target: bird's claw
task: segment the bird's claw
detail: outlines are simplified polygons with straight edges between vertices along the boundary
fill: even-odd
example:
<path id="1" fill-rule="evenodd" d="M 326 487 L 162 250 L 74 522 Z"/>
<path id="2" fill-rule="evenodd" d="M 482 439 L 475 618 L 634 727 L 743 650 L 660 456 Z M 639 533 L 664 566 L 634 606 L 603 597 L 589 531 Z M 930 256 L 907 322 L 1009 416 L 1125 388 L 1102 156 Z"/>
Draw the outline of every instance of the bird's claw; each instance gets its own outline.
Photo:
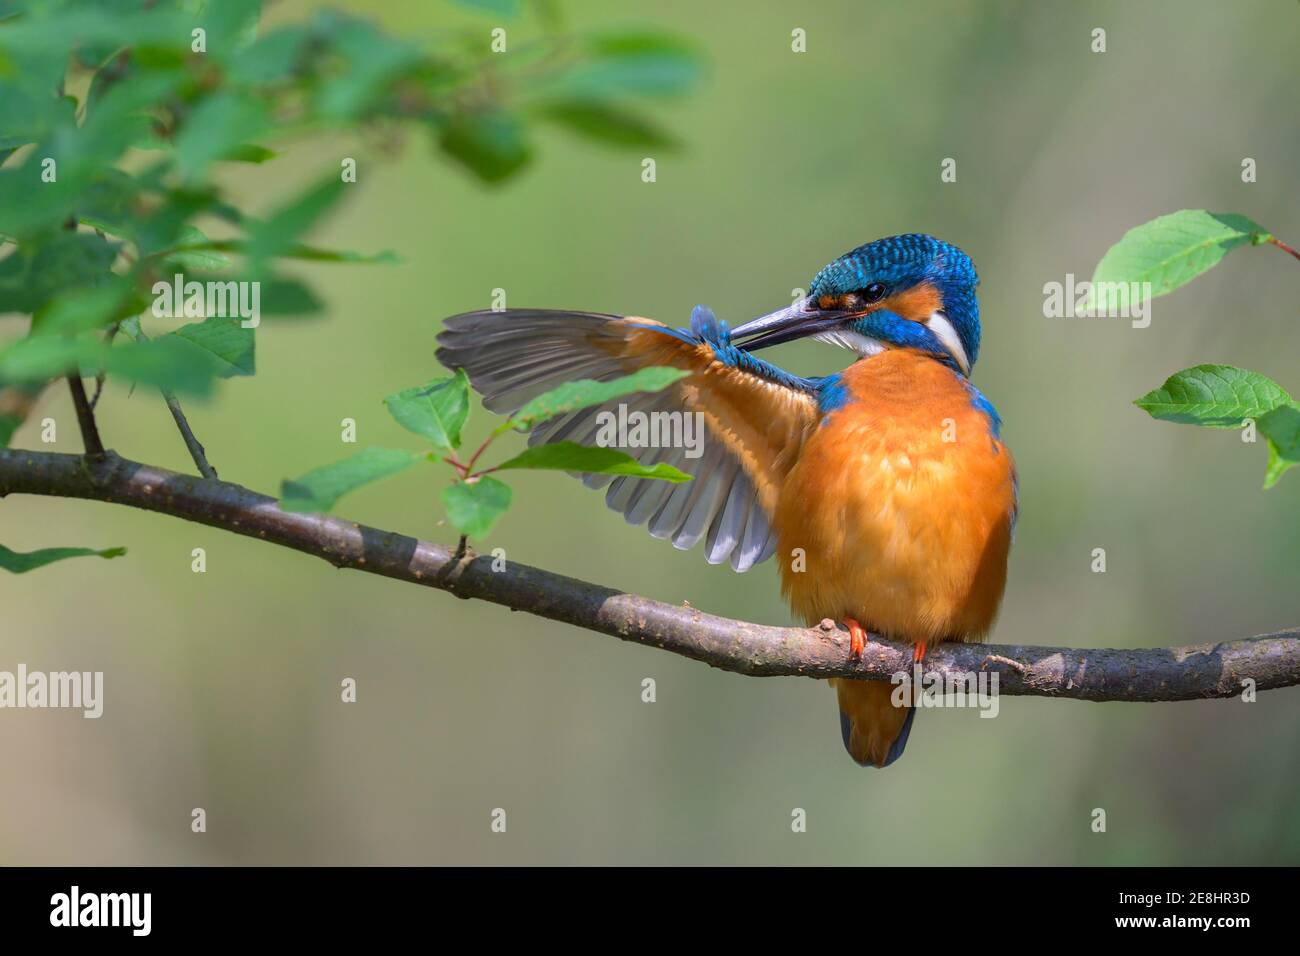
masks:
<path id="1" fill-rule="evenodd" d="M 864 652 L 867 639 L 867 632 L 858 621 L 852 618 L 845 618 L 844 622 L 849 629 L 850 637 L 850 657 L 859 657 Z"/>

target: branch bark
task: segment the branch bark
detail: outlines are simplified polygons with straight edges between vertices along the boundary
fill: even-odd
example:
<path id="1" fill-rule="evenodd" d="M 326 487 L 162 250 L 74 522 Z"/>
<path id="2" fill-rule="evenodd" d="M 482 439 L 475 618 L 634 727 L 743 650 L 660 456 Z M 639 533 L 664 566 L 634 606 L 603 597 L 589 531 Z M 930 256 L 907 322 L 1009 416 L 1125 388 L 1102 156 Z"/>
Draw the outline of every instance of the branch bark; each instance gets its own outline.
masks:
<path id="1" fill-rule="evenodd" d="M 911 646 L 873 639 L 860 659 L 849 659 L 849 635 L 828 621 L 815 628 L 774 627 L 717 617 L 687 606 L 671 605 L 513 562 L 503 571 L 493 572 L 491 559 L 330 516 L 282 512 L 276 500 L 229 482 L 192 477 L 121 458 L 110 451 L 100 459 L 64 454 L 0 449 L 0 498 L 14 493 L 99 500 L 160 513 L 268 541 L 321 558 L 334 565 L 444 590 L 459 597 L 479 599 L 695 659 L 728 671 L 754 676 L 885 679 L 902 670 L 912 674 Z M 1008 645 L 944 644 L 930 650 L 924 672 L 948 679 L 983 670 L 999 673 L 999 693 L 1103 701 L 1165 701 L 1236 696 L 1248 680 L 1261 690 L 1300 684 L 1300 628 L 1250 638 L 1178 647 L 1120 650 Z"/>

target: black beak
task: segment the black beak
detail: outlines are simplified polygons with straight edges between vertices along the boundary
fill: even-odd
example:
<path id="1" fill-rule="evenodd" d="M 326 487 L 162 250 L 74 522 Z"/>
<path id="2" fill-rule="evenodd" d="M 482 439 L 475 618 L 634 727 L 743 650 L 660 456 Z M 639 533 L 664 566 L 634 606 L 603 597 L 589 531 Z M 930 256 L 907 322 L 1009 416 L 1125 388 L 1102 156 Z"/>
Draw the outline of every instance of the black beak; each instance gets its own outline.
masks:
<path id="1" fill-rule="evenodd" d="M 748 342 L 737 342 L 738 347 L 746 351 L 751 351 L 817 334 L 835 327 L 854 313 L 818 309 L 808 298 L 802 298 L 788 307 L 757 318 L 734 329 L 731 334 L 733 341 L 744 337 L 757 336 Z"/>

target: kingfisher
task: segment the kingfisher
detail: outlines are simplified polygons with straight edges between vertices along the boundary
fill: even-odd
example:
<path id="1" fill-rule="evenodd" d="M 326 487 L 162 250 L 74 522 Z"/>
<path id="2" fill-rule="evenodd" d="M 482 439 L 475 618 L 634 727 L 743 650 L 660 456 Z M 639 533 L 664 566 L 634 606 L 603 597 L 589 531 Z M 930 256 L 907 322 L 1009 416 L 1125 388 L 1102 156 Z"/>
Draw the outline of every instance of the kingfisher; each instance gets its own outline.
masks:
<path id="1" fill-rule="evenodd" d="M 794 614 L 810 626 L 827 618 L 843 622 L 850 635 L 849 655 L 860 656 L 871 633 L 913 645 L 917 662 L 938 641 L 981 641 L 991 629 L 1001 601 L 1017 511 L 1017 476 L 994 405 L 969 381 L 981 345 L 976 270 L 967 253 L 930 235 L 906 234 L 872 241 L 834 259 L 812 278 L 806 297 L 731 330 L 705 307 L 695 307 L 689 328 L 675 328 L 648 318 L 589 312 L 519 309 L 463 313 L 446 319 L 437 356 L 448 368 L 463 369 L 488 410 L 508 414 L 538 394 L 574 379 L 610 380 L 649 366 L 672 366 L 690 373 L 663 391 L 636 395 L 550 419 L 531 430 L 529 445 L 566 441 L 595 445 L 610 411 L 695 413 L 705 427 L 704 448 L 622 447 L 645 465 L 665 462 L 694 476 L 680 485 L 632 476 L 579 475 L 589 488 L 604 488 L 606 505 L 683 551 L 703 541 L 705 558 L 743 572 L 779 554 L 781 589 Z M 885 680 L 834 679 L 844 747 L 860 766 L 886 767 L 904 753 L 916 709 Z M 841 372 L 817 377 L 796 376 L 754 355 L 758 350 L 805 337 L 849 349 L 856 358 Z"/>

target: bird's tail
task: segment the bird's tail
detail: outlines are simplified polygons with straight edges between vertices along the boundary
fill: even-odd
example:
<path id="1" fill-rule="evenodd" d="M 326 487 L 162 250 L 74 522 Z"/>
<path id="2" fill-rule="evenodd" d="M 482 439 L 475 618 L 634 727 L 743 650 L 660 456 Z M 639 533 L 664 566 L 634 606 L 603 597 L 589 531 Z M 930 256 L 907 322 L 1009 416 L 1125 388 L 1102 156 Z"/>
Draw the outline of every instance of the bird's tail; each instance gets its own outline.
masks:
<path id="1" fill-rule="evenodd" d="M 847 751 L 860 766 L 887 767 L 901 756 L 908 740 L 915 712 L 911 706 L 895 706 L 891 698 L 896 686 L 886 681 L 840 679 L 831 681 L 837 692 L 843 741 Z"/>

